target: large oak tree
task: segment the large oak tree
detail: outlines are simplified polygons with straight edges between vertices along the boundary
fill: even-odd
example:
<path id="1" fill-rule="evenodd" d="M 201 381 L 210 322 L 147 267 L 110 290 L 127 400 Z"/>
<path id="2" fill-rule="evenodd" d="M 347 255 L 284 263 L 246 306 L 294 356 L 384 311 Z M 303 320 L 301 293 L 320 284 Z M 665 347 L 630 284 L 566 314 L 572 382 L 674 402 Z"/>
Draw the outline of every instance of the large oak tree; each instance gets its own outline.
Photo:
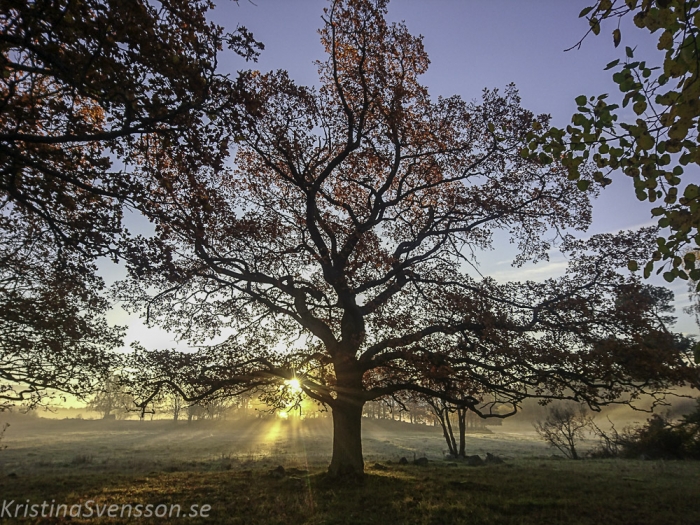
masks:
<path id="1" fill-rule="evenodd" d="M 363 403 L 404 391 L 438 397 L 486 416 L 511 414 L 524 397 L 577 399 L 595 406 L 611 402 L 630 402 L 644 393 L 661 396 L 669 386 L 698 381 L 697 371 L 688 359 L 688 345 L 668 331 L 660 295 L 617 271 L 631 258 L 646 257 L 651 231 L 594 236 L 584 241 L 573 239 L 566 230 L 584 230 L 590 222 L 591 205 L 560 164 L 521 158 L 519 153 L 529 132 L 546 128 L 547 120 L 522 109 L 515 89 L 485 91 L 481 101 L 468 103 L 456 96 L 432 100 L 418 79 L 430 63 L 420 38 L 412 36 L 403 24 L 387 24 L 385 0 L 337 0 L 326 9 L 320 36 L 328 57 L 319 63 L 319 88 L 297 86 L 284 72 L 252 73 L 245 79 L 248 97 L 239 108 L 232 135 L 237 143 L 233 168 L 200 168 L 180 146 L 155 142 L 139 161 L 149 193 L 139 209 L 156 223 L 156 234 L 132 244 L 130 260 L 131 281 L 123 283 L 120 296 L 154 322 L 203 347 L 196 352 L 136 351 L 131 367 L 143 407 L 164 388 L 191 400 L 258 387 L 272 397 L 292 395 L 284 382 L 297 377 L 305 394 L 332 408 L 334 434 L 331 474 L 362 473 L 361 418 Z M 478 275 L 479 254 L 491 248 L 496 233 L 506 233 L 520 250 L 514 264 L 546 259 L 555 239 L 571 263 L 564 276 L 539 282 L 501 283 Z"/>

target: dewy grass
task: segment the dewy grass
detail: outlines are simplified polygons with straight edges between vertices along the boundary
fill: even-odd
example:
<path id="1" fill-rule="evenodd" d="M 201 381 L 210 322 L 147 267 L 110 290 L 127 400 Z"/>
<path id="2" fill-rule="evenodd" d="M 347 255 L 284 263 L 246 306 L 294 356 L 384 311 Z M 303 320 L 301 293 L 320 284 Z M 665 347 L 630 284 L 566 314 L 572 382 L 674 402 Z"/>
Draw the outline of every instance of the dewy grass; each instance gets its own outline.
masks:
<path id="1" fill-rule="evenodd" d="M 440 428 L 387 421 L 366 421 L 364 427 L 366 475 L 362 483 L 340 483 L 329 480 L 324 473 L 328 465 L 330 421 L 285 422 L 275 433 L 276 422 L 264 420 L 188 423 L 127 421 L 121 422 L 44 420 L 14 419 L 6 437 L 7 449 L 0 452 L 0 509 L 4 501 L 74 505 L 93 500 L 96 505 L 177 505 L 189 511 L 192 505 L 212 505 L 207 518 L 71 519 L 69 523 L 185 523 L 228 524 L 382 524 L 477 524 L 510 525 L 573 524 L 696 525 L 700 520 L 700 462 L 673 462 L 626 460 L 591 460 L 573 461 L 551 458 L 552 451 L 531 431 L 505 432 L 468 437 L 468 451 L 473 454 L 494 453 L 504 458 L 506 463 L 472 467 L 443 459 L 444 443 Z M 427 466 L 397 464 L 402 455 L 410 461 L 424 454 L 429 458 Z M 0 523 L 46 523 L 40 520 L 2 517 Z"/>
<path id="2" fill-rule="evenodd" d="M 206 523 L 278 524 L 448 524 L 452 523 L 489 524 L 689 524 L 700 523 L 700 465 L 696 462 L 662 462 L 587 460 L 578 462 L 549 459 L 515 459 L 504 464 L 481 467 L 453 466 L 443 461 L 436 461 L 425 467 L 389 464 L 387 470 L 369 468 L 363 482 L 339 484 L 328 479 L 322 469 L 296 470 L 279 475 L 261 464 L 251 469 L 218 471 L 154 472 L 144 475 L 67 471 L 12 477 L 4 476 L 0 481 L 0 492 L 5 500 L 40 502 L 47 499 L 70 505 L 92 500 L 98 505 L 179 505 L 188 510 L 193 505 L 212 505 Z M 187 523 L 190 518 L 162 518 L 157 523 Z M 105 520 L 73 519 L 71 523 L 93 523 Z M 108 523 L 131 523 L 136 520 L 115 518 Z M 4 517 L 6 523 L 28 521 Z"/>

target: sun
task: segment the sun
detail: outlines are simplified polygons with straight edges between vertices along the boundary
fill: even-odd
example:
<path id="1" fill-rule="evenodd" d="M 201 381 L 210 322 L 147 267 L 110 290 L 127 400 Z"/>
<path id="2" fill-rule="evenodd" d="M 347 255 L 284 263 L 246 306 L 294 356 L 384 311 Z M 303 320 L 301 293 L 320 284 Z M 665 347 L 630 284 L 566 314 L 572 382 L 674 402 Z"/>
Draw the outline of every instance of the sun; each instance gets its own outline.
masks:
<path id="1" fill-rule="evenodd" d="M 295 378 L 290 380 L 286 380 L 285 383 L 289 388 L 292 393 L 296 394 L 301 392 L 302 390 L 300 381 Z"/>

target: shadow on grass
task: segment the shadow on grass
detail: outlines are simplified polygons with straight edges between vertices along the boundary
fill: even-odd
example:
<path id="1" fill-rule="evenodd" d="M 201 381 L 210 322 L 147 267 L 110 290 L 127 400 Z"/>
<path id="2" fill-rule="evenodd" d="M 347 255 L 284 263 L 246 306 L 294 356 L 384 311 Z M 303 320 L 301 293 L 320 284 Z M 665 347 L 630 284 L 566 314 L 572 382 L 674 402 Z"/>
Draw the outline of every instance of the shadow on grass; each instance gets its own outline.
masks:
<path id="1" fill-rule="evenodd" d="M 36 503 L 46 500 L 71 505 L 92 500 L 98 505 L 180 505 L 181 514 L 187 514 L 193 506 L 211 505 L 208 518 L 112 519 L 109 523 L 313 524 L 357 525 L 375 523 L 386 525 L 399 524 L 596 524 L 604 523 L 633 524 L 700 524 L 700 509 L 695 503 L 700 497 L 700 463 L 610 462 L 562 462 L 537 460 L 490 467 L 472 468 L 467 467 L 449 468 L 438 462 L 426 467 L 390 465 L 383 470 L 369 468 L 362 482 L 332 478 L 319 470 L 308 473 L 298 470 L 280 475 L 266 468 L 212 472 L 154 472 L 143 475 L 88 472 L 8 477 L 0 478 L 0 492 L 5 500 Z M 100 523 L 106 520 L 58 518 L 39 523 Z M 30 521 L 4 517 L 3 523 L 28 523 Z"/>

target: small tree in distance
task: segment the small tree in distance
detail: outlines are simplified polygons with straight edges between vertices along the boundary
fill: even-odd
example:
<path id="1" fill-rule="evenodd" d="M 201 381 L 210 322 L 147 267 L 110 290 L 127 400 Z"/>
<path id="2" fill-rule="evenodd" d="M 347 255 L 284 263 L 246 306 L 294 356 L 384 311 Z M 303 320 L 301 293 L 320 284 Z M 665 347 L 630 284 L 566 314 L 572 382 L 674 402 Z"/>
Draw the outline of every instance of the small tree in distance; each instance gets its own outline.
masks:
<path id="1" fill-rule="evenodd" d="M 134 411 L 136 407 L 132 396 L 126 390 L 124 386 L 116 376 L 112 376 L 107 379 L 99 392 L 97 392 L 87 405 L 88 409 L 98 412 L 103 419 L 125 419 L 128 415 L 130 411 Z"/>
<path id="2" fill-rule="evenodd" d="M 537 421 L 534 425 L 536 432 L 551 446 L 556 448 L 570 459 L 579 460 L 580 456 L 576 448 L 577 443 L 585 439 L 587 429 L 592 428 L 593 419 L 583 405 L 576 407 L 569 405 L 559 405 L 549 408 L 545 421 Z"/>
<path id="3" fill-rule="evenodd" d="M 0 440 L 1 442 L 7 429 L 10 425 L 9 423 L 3 423 L 1 428 L 0 429 Z M 0 443 L 0 450 L 7 448 L 7 445 L 1 445 Z"/>
<path id="4" fill-rule="evenodd" d="M 330 2 L 320 35 L 328 57 L 319 64 L 320 88 L 298 87 L 285 72 L 251 72 L 245 79 L 247 98 L 231 115 L 230 138 L 236 145 L 235 167 L 214 169 L 198 165 L 197 156 L 179 143 L 154 142 L 141 160 L 146 191 L 138 208 L 155 224 L 156 234 L 133 243 L 130 250 L 130 281 L 121 284 L 120 298 L 156 323 L 201 347 L 195 352 L 137 350 L 132 356 L 133 388 L 144 407 L 164 389 L 177 392 L 188 402 L 258 390 L 268 399 L 294 394 L 292 384 L 333 412 L 333 454 L 329 470 L 332 475 L 357 475 L 363 472 L 361 428 L 364 403 L 405 393 L 438 398 L 486 417 L 507 417 L 525 397 L 582 399 L 593 406 L 662 393 L 671 385 L 697 381 L 697 372 L 688 359 L 689 343 L 670 332 L 664 319 L 655 313 L 665 298 L 648 292 L 635 278 L 618 272 L 629 260 L 647 257 L 652 230 L 597 236 L 578 242 L 565 231 L 587 228 L 591 205 L 558 163 L 521 158 L 520 151 L 529 132 L 546 129 L 547 119 L 523 110 L 515 88 L 485 92 L 480 102 L 466 103 L 457 96 L 432 100 L 418 79 L 430 62 L 419 37 L 412 36 L 403 24 L 386 23 L 387 1 L 346 0 Z M 557 238 L 570 263 L 566 275 L 541 282 L 497 282 L 471 271 L 498 231 L 507 233 L 519 251 L 514 265 L 546 259 Z M 219 336 L 219 345 L 201 345 Z"/>
<path id="5" fill-rule="evenodd" d="M 466 437 L 468 408 L 460 405 L 452 405 L 442 399 L 427 398 L 426 401 L 432 409 L 435 416 L 440 424 L 450 455 L 455 458 L 466 458 Z M 458 441 L 455 437 L 455 431 L 452 419 L 453 414 L 456 418 Z"/>

